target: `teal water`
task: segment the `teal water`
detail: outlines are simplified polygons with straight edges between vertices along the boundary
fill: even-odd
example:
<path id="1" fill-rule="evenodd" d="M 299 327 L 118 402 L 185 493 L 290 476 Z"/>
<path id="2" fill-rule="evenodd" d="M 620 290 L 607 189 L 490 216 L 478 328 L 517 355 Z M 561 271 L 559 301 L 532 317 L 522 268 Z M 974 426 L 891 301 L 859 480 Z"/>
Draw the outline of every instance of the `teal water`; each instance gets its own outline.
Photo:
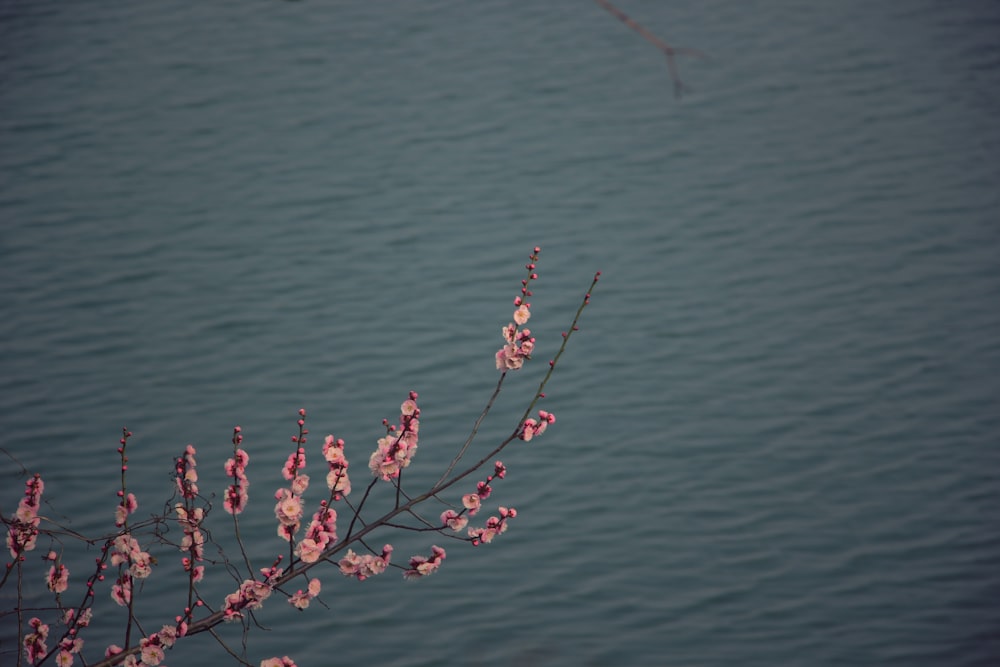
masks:
<path id="1" fill-rule="evenodd" d="M 190 442 L 199 449 L 204 488 L 220 490 L 232 426 L 241 424 L 251 456 L 251 509 L 244 523 L 261 566 L 277 553 L 271 498 L 299 406 L 307 408 L 313 433 L 343 436 L 357 472 L 409 389 L 420 391 L 424 423 L 411 483 L 434 481 L 461 442 L 496 382 L 492 358 L 530 247 L 543 247 L 531 325 L 539 340 L 539 360 L 513 380 L 481 435 L 482 450 L 510 431 L 596 269 L 604 276 L 545 402 L 560 419 L 542 439 L 504 454 L 510 473 L 491 500 L 520 510 L 512 529 L 489 547 L 452 547 L 441 573 L 406 585 L 393 573 L 361 583 L 325 572 L 323 603 L 301 614 L 272 603 L 248 639 L 248 660 L 289 654 L 301 665 L 988 665 L 1000 658 L 1000 537 L 1000 265 L 1000 52 L 996 3 L 673 3 L 621 0 L 621 8 L 672 44 L 700 48 L 711 60 L 679 62 L 692 94 L 675 101 L 662 55 L 590 1 L 521 4 L 498 0 L 478 3 L 216 3 L 211 5 L 0 2 L 0 447 L 47 480 L 48 511 L 89 535 L 108 528 L 116 501 L 116 445 L 123 423 L 134 431 L 129 480 L 144 513 L 157 512 L 170 492 L 171 460 Z M 141 599 L 152 630 L 177 613 L 176 555 L 164 551 Z M 166 664 L 213 665 L 232 659 L 211 640 L 198 637 L 168 653 Z M 89 661 L 122 636 L 105 593 L 86 648 Z M 2 512 L 10 513 L 21 489 L 20 465 L 4 456 Z M 427 549 L 428 541 L 405 535 L 397 541 L 396 563 Z M 203 591 L 217 605 L 232 586 L 221 570 Z M 66 541 L 77 583 L 93 555 Z M 11 616 L 4 616 L 0 663 L 12 662 Z M 225 517 L 217 507 L 213 534 L 228 547 Z M 309 462 L 319 481 L 319 436 Z"/>

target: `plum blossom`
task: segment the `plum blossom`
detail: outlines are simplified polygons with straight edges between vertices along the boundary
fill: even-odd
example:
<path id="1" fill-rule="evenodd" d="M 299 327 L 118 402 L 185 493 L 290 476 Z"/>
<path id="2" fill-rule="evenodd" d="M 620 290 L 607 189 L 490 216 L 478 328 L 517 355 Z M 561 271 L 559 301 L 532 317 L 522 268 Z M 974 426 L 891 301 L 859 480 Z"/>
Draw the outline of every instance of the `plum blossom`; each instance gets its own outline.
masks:
<path id="1" fill-rule="evenodd" d="M 555 422 L 555 415 L 543 410 L 539 410 L 539 420 L 531 418 L 526 419 L 519 430 L 518 438 L 525 441 L 530 441 L 536 436 L 544 433 L 548 425 Z"/>
<path id="2" fill-rule="evenodd" d="M 28 662 L 33 664 L 45 658 L 48 654 L 46 642 L 49 632 L 49 626 L 36 617 L 32 617 L 29 622 L 29 627 L 34 631 L 25 635 L 23 641 L 23 645 Z"/>
<path id="3" fill-rule="evenodd" d="M 328 507 L 326 501 L 322 501 L 319 510 L 314 514 L 305 536 L 298 544 L 296 548 L 296 553 L 303 562 L 308 563 L 316 562 L 328 546 L 337 540 L 336 528 L 337 514 L 333 508 Z"/>
<path id="4" fill-rule="evenodd" d="M 16 559 L 22 557 L 23 553 L 33 550 L 36 546 L 39 525 L 41 520 L 38 516 L 44 485 L 40 475 L 36 474 L 26 481 L 24 494 L 8 526 L 8 532 L 6 538 L 6 544 L 12 557 Z"/>
<path id="5" fill-rule="evenodd" d="M 275 494 L 275 499 L 278 501 L 275 506 L 275 515 L 279 522 L 279 535 L 290 541 L 291 535 L 298 530 L 303 512 L 301 498 L 289 489 L 280 487 Z"/>
<path id="6" fill-rule="evenodd" d="M 234 480 L 227 488 L 224 498 L 224 508 L 226 512 L 235 515 L 242 513 L 248 502 L 248 488 L 250 484 L 245 471 L 250 458 L 247 452 L 239 447 L 243 438 L 240 426 L 235 426 L 233 436 L 234 456 L 226 461 L 225 466 L 226 475 Z"/>
<path id="7" fill-rule="evenodd" d="M 345 557 L 340 560 L 338 565 L 342 573 L 346 576 L 353 576 L 362 581 L 370 577 L 384 572 L 390 562 L 393 548 L 390 544 L 385 544 L 380 555 L 369 554 L 359 555 L 349 549 Z"/>
<path id="8" fill-rule="evenodd" d="M 304 591 L 300 589 L 294 594 L 289 597 L 289 603 L 299 609 L 307 609 L 312 599 L 318 596 L 321 588 L 321 583 L 319 579 L 314 578 L 309 581 L 308 588 Z"/>
<path id="9" fill-rule="evenodd" d="M 296 663 L 292 659 L 287 656 L 281 657 L 283 658 L 273 657 L 261 661 L 260 667 L 297 667 Z"/>
<path id="10" fill-rule="evenodd" d="M 432 545 L 432 555 L 428 557 L 418 555 L 411 557 L 409 564 L 410 568 L 403 572 L 404 578 L 409 579 L 419 578 L 431 575 L 439 569 L 441 563 L 446 556 L 445 550 L 438 546 Z"/>
<path id="11" fill-rule="evenodd" d="M 337 439 L 332 435 L 327 435 L 323 447 L 323 455 L 329 466 L 329 471 L 326 479 L 328 488 L 335 494 L 335 499 L 349 495 L 351 491 L 351 485 L 348 473 L 348 461 L 344 454 L 344 447 L 345 443 L 343 439 Z"/>
<path id="12" fill-rule="evenodd" d="M 248 579 L 241 584 L 238 590 L 228 595 L 225 599 L 223 608 L 224 620 L 233 621 L 242 618 L 242 610 L 248 608 L 253 610 L 261 608 L 265 600 L 271 595 L 272 587 L 269 583 Z"/>
<path id="13" fill-rule="evenodd" d="M 485 527 L 479 528 L 469 528 L 468 534 L 472 541 L 473 545 L 477 546 L 482 543 L 490 543 L 498 535 L 506 532 L 508 526 L 507 519 L 516 517 L 517 513 L 514 508 L 508 508 L 501 506 L 499 509 L 500 517 L 492 516 L 488 519 Z"/>
<path id="14" fill-rule="evenodd" d="M 467 494 L 462 497 L 463 505 L 468 512 L 470 516 L 474 516 L 478 511 L 481 505 L 481 499 L 478 494 Z"/>
<path id="15" fill-rule="evenodd" d="M 69 572 L 65 565 L 61 563 L 56 563 L 50 567 L 46 580 L 46 584 L 49 590 L 55 593 L 61 593 L 66 591 L 68 587 L 68 580 Z"/>
<path id="16" fill-rule="evenodd" d="M 186 499 L 192 499 L 196 497 L 199 491 L 197 486 L 198 476 L 196 469 L 196 450 L 191 444 L 187 445 L 183 454 L 176 461 L 175 467 L 176 473 L 175 477 L 178 490 L 182 497 Z"/>
<path id="17" fill-rule="evenodd" d="M 402 469 L 408 467 L 413 456 L 417 449 L 420 410 L 416 403 L 417 393 L 411 390 L 408 400 L 401 405 L 400 423 L 398 427 L 390 425 L 386 436 L 378 440 L 378 447 L 369 458 L 369 467 L 374 476 L 380 476 L 385 481 L 398 477 Z"/>
<path id="18" fill-rule="evenodd" d="M 468 518 L 460 515 L 450 508 L 441 514 L 440 518 L 441 522 L 455 532 L 459 532 L 464 529 L 468 522 Z"/>
<path id="19" fill-rule="evenodd" d="M 129 493 L 122 501 L 116 509 L 115 518 L 115 524 L 117 528 L 125 525 L 128 516 L 135 512 L 137 508 L 137 501 L 135 496 L 133 493 Z M 119 491 L 119 495 L 123 494 Z"/>

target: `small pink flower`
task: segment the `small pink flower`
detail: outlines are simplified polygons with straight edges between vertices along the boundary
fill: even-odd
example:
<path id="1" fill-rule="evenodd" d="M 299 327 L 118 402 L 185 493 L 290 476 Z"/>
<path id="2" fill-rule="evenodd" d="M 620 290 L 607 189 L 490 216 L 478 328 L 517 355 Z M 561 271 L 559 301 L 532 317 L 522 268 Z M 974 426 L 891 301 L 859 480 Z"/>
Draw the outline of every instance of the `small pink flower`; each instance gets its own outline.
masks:
<path id="1" fill-rule="evenodd" d="M 146 665 L 154 666 L 159 664 L 164 659 L 165 654 L 162 648 L 158 645 L 151 643 L 146 643 L 141 650 L 141 656 L 142 662 Z M 149 640 L 143 640 L 146 642 Z"/>
<path id="2" fill-rule="evenodd" d="M 468 517 L 458 515 L 454 510 L 450 509 L 441 514 L 440 518 L 443 524 L 448 526 L 452 531 L 459 532 L 464 529 L 468 522 Z"/>
<path id="3" fill-rule="evenodd" d="M 462 499 L 463 505 L 469 512 L 470 516 L 476 515 L 481 505 L 481 497 L 477 494 L 473 493 L 464 495 Z"/>
<path id="4" fill-rule="evenodd" d="M 297 549 L 299 558 L 305 563 L 313 563 L 318 561 L 323 551 L 323 547 L 314 540 L 310 538 L 304 538 L 299 543 Z"/>
<path id="5" fill-rule="evenodd" d="M 50 591 L 57 593 L 61 593 L 66 591 L 68 587 L 68 577 L 69 573 L 67 568 L 62 564 L 51 566 L 48 574 L 46 583 Z"/>
<path id="6" fill-rule="evenodd" d="M 531 314 L 529 308 L 529 304 L 522 304 L 514 311 L 513 319 L 518 326 L 525 324 L 529 319 Z"/>

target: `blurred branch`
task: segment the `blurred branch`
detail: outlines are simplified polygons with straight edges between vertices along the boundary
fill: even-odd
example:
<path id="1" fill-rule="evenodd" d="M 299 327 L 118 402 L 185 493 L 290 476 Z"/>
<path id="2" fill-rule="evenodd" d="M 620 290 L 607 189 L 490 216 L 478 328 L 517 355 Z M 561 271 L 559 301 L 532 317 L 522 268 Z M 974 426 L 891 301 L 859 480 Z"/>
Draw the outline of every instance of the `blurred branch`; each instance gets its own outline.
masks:
<path id="1" fill-rule="evenodd" d="M 704 53 L 696 49 L 681 47 L 673 47 L 663 41 L 643 26 L 632 19 L 622 11 L 607 0 L 595 0 L 595 2 L 651 43 L 666 56 L 669 72 L 674 85 L 675 97 L 680 98 L 685 90 L 692 91 L 680 78 L 675 56 L 683 55 L 701 58 L 708 58 Z"/>

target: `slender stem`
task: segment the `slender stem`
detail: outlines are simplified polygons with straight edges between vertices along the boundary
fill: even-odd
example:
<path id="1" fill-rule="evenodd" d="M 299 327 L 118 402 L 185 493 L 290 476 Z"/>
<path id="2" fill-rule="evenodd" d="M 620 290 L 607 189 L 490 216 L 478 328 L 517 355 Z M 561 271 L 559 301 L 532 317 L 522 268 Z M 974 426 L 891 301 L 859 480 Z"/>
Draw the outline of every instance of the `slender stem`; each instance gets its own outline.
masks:
<path id="1" fill-rule="evenodd" d="M 453 470 L 464 455 L 466 451 L 471 444 L 478 432 L 479 427 L 493 406 L 501 390 L 506 374 L 505 370 L 500 377 L 492 395 L 481 413 L 475 422 L 469 435 L 457 454 L 443 474 L 437 481 L 435 485 L 439 484 L 446 479 Z"/>
<path id="2" fill-rule="evenodd" d="M 675 96 L 679 98 L 684 90 L 689 88 L 681 81 L 675 60 L 675 54 L 687 55 L 702 58 L 706 57 L 704 53 L 695 49 L 680 47 L 673 47 L 664 42 L 643 26 L 632 19 L 622 11 L 607 0 L 594 0 L 598 5 L 602 7 L 657 48 L 667 57 L 668 69 L 674 85 Z"/>

